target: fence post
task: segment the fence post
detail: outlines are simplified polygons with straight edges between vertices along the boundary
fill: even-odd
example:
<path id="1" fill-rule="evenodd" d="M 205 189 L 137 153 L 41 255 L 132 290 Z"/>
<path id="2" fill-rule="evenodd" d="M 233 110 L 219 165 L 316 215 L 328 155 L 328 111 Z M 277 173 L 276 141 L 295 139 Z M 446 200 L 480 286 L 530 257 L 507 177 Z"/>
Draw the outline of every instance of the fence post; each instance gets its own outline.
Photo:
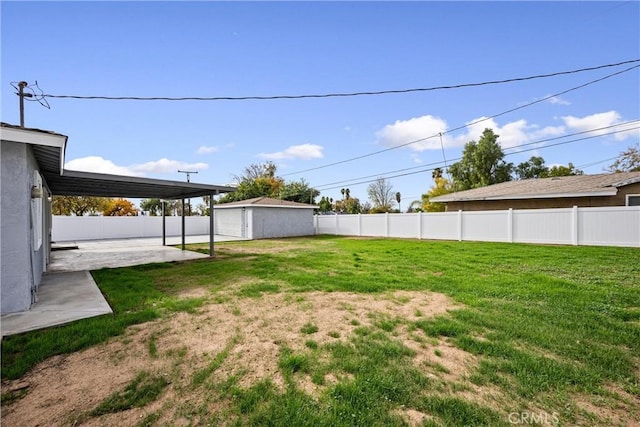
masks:
<path id="1" fill-rule="evenodd" d="M 418 212 L 417 219 L 418 217 L 418 239 L 421 240 L 422 238 L 422 212 Z"/>
<path id="2" fill-rule="evenodd" d="M 578 208 L 577 206 L 573 206 L 572 211 L 572 244 L 577 246 L 579 243 L 579 222 Z"/>
<path id="3" fill-rule="evenodd" d="M 362 230 L 361 215 L 360 213 L 356 214 L 358 215 L 357 220 L 358 218 L 358 236 L 361 237 L 362 235 Z"/>
<path id="4" fill-rule="evenodd" d="M 509 243 L 513 243 L 513 208 L 509 208 L 508 213 L 508 234 L 507 238 Z"/>
<path id="5" fill-rule="evenodd" d="M 385 237 L 389 238 L 389 214 L 387 211 L 385 214 Z"/>
<path id="6" fill-rule="evenodd" d="M 458 241 L 462 241 L 463 239 L 463 212 L 462 210 L 458 210 Z"/>
<path id="7" fill-rule="evenodd" d="M 336 212 L 335 217 L 335 235 L 338 235 L 339 228 L 339 224 L 338 219 L 339 216 Z"/>

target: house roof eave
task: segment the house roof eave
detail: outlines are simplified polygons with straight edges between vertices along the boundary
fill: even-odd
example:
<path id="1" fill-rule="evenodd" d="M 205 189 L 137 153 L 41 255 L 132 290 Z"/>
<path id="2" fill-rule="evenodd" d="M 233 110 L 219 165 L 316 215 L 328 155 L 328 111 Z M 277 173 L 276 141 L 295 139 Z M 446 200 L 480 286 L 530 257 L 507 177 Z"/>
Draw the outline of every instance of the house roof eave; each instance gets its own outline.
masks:
<path id="1" fill-rule="evenodd" d="M 448 197 L 448 195 L 439 196 L 430 200 L 432 202 L 437 203 L 460 202 L 483 201 L 513 200 L 534 199 L 567 198 L 599 197 L 614 196 L 618 193 L 617 188 L 613 187 L 597 191 L 585 192 L 563 193 L 530 194 L 501 195 L 481 197 L 455 197 L 457 196 Z"/>

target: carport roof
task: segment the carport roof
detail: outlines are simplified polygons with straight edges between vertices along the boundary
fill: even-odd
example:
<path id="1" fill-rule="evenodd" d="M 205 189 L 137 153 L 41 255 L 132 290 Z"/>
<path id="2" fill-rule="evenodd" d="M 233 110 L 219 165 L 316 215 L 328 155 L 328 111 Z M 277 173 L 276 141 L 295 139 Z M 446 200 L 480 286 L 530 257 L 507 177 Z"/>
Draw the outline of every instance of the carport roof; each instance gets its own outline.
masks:
<path id="1" fill-rule="evenodd" d="M 189 198 L 235 191 L 235 187 L 136 177 L 66 170 L 63 165 L 68 136 L 38 129 L 27 128 L 1 123 L 2 129 L 2 140 L 24 143 L 32 145 L 34 155 L 47 184 L 53 195 L 146 198 L 175 199 Z"/>

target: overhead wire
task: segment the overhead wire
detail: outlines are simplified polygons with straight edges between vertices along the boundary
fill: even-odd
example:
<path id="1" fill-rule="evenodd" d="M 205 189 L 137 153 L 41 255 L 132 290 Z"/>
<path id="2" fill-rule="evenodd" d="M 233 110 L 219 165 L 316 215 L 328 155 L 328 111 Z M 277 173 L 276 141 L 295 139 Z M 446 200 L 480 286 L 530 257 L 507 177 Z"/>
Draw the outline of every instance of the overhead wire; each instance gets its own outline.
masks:
<path id="1" fill-rule="evenodd" d="M 637 128 L 628 129 L 621 131 L 610 132 L 602 135 L 597 135 L 580 138 L 575 140 L 559 142 L 541 148 L 547 148 L 577 142 L 584 140 L 591 139 L 603 136 L 612 135 L 617 133 L 631 130 L 640 129 L 640 127 L 635 127 Z M 395 175 L 384 177 L 387 179 L 395 178 L 412 175 L 420 173 L 434 170 L 434 168 L 424 169 L 425 170 L 411 172 Z M 361 185 L 370 183 L 375 181 L 376 179 L 362 181 L 349 184 L 353 186 Z M 319 191 L 325 191 L 335 189 L 342 187 L 343 186 L 332 187 L 320 189 L 313 187 Z M 529 149 L 523 150 L 520 152 L 526 152 L 533 151 L 539 148 L 531 148 Z M 510 155 L 517 154 L 515 153 L 505 154 L 505 157 Z"/>
<path id="2" fill-rule="evenodd" d="M 23 92 L 28 92 L 22 98 L 27 101 L 37 102 L 45 108 L 50 109 L 50 105 L 46 99 L 43 90 L 39 87 L 37 79 L 34 84 L 29 84 L 23 87 Z M 17 91 L 16 95 L 19 95 L 20 90 L 19 86 L 21 82 L 10 82 L 11 86 Z M 38 93 L 34 90 L 34 86 L 40 92 Z"/>
<path id="3" fill-rule="evenodd" d="M 452 133 L 470 126 L 477 124 L 520 110 L 545 101 L 588 86 L 627 72 L 640 67 L 640 64 L 632 67 L 622 70 L 562 91 L 527 103 L 478 120 L 473 121 L 464 125 L 460 125 L 451 129 L 444 131 L 422 138 L 414 140 L 387 148 L 368 153 L 323 165 L 318 166 L 284 174 L 281 176 L 288 176 L 322 169 L 354 161 L 384 153 L 438 137 L 440 133 L 445 134 Z"/>
<path id="4" fill-rule="evenodd" d="M 325 184 L 315 186 L 314 188 L 319 191 L 325 191 L 338 188 L 347 185 L 360 185 L 373 182 L 377 179 L 382 178 L 388 179 L 412 175 L 430 171 L 434 171 L 435 167 L 431 167 L 423 168 L 426 166 L 443 165 L 443 162 L 440 161 L 407 169 L 402 169 L 381 174 L 373 175 Z M 601 134 L 588 136 L 568 141 L 562 141 L 540 147 L 536 147 L 520 150 L 519 148 L 533 145 L 537 145 L 544 142 L 578 135 L 586 133 L 590 133 L 609 128 L 640 122 L 640 120 L 634 120 L 625 123 L 594 129 L 560 137 L 551 138 L 547 140 L 536 141 L 504 149 L 514 150 L 513 152 L 505 153 L 505 157 L 521 153 L 563 145 L 590 139 L 612 135 L 619 133 L 640 129 L 640 126 L 609 132 Z M 410 172 L 406 172 L 407 170 L 420 168 L 420 170 Z M 459 157 L 454 159 L 450 159 L 450 161 L 458 161 L 463 158 Z M 374 176 L 377 178 L 371 179 L 367 179 Z M 395 174 L 397 172 L 403 172 L 405 173 Z M 365 181 L 357 181 L 363 179 Z M 332 186 L 336 184 L 342 185 Z"/>
<path id="5" fill-rule="evenodd" d="M 619 62 L 571 70 L 563 71 L 512 78 L 479 82 L 418 88 L 391 90 L 369 91 L 337 93 L 290 95 L 254 96 L 247 96 L 229 97 L 225 96 L 213 97 L 166 97 L 162 96 L 156 97 L 126 96 L 103 96 L 81 95 L 67 95 L 45 94 L 44 97 L 63 99 L 104 100 L 160 101 L 230 101 L 263 100 L 292 99 L 345 97 L 365 96 L 434 91 L 493 85 L 568 75 L 640 62 L 640 59 L 633 59 Z"/>

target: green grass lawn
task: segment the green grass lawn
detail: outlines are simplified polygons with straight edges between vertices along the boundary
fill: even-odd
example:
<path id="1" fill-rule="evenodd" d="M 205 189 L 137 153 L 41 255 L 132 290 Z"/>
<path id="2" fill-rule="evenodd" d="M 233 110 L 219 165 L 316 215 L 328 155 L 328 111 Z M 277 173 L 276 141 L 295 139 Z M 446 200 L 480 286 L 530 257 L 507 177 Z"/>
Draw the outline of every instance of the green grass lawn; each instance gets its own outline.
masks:
<path id="1" fill-rule="evenodd" d="M 318 328 L 310 323 L 299 332 L 306 344 L 304 352 L 282 347 L 278 367 L 286 381 L 284 390 L 267 380 L 243 388 L 238 378 L 216 383 L 211 374 L 223 363 L 234 341 L 203 370 L 191 373 L 191 381 L 180 393 L 196 393 L 206 401 L 226 401 L 225 418 L 242 425 L 402 425 L 408 421 L 398 414 L 409 409 L 428 416 L 420 421 L 426 425 L 505 425 L 522 420 L 522 416 L 544 414 L 546 421 L 566 425 L 603 423 L 602 413 L 614 415 L 610 422 L 640 422 L 640 250 L 632 248 L 582 247 L 379 239 L 357 239 L 323 236 L 310 238 L 216 244 L 217 258 L 181 263 L 93 271 L 94 277 L 114 310 L 113 315 L 79 321 L 66 326 L 9 337 L 2 342 L 2 379 L 20 378 L 37 363 L 53 355 L 74 352 L 123 333 L 128 326 L 170 317 L 175 312 L 197 313 L 203 305 L 230 302 L 225 290 L 237 277 L 252 278 L 236 290 L 234 299 L 254 298 L 258 305 L 262 295 L 283 293 L 296 297 L 311 291 L 380 294 L 398 290 L 431 291 L 447 295 L 462 306 L 442 316 L 414 320 L 399 318 L 378 320 L 371 325 L 356 327 L 353 335 L 341 341 L 334 330 L 335 343 L 319 344 L 313 340 Z M 492 402 L 464 398 L 465 385 L 432 377 L 410 362 L 415 353 L 396 337 L 400 326 L 435 341 L 444 340 L 479 360 L 467 379 L 472 386 L 497 391 L 502 398 Z M 329 373 L 339 379 L 319 396 L 311 396 L 295 384 L 298 377 L 305 374 L 320 385 Z M 186 299 L 177 297 L 178 293 L 197 288 L 205 288 L 208 296 Z M 87 416 L 98 416 L 114 406 L 123 411 L 122 400 L 111 397 L 118 405 L 105 403 Z M 211 414 L 200 408 L 200 423 L 219 423 L 221 414 Z M 601 409 L 597 414 L 575 403 L 577 397 Z M 163 414 L 152 414 L 140 425 L 152 425 Z M 3 401 L 13 404 L 22 397 L 3 394 Z M 208 252 L 208 245 L 191 245 L 190 249 Z M 170 386 L 162 382 L 153 398 Z M 159 353 L 154 341 L 149 343 L 150 353 Z M 621 421 L 614 414 L 625 414 Z"/>

